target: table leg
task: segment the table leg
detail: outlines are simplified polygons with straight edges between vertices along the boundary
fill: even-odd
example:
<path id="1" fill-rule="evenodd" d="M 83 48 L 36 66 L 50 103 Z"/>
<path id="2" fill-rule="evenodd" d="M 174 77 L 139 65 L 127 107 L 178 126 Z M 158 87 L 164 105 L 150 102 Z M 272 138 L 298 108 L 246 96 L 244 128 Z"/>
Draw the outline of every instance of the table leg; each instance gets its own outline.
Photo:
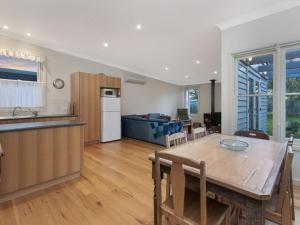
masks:
<path id="1" fill-rule="evenodd" d="M 264 210 L 263 201 L 260 201 L 252 199 L 247 199 L 246 204 L 246 225 L 264 225 L 264 215 L 263 217 Z"/>

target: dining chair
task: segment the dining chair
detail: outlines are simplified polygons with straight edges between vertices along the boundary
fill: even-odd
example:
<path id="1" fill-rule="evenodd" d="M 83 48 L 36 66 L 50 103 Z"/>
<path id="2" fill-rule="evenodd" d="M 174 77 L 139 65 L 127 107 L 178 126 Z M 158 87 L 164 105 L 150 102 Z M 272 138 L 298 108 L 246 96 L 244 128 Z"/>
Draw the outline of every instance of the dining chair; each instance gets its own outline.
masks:
<path id="1" fill-rule="evenodd" d="M 262 139 L 266 140 L 270 140 L 270 137 L 265 133 L 263 131 L 255 130 L 251 131 L 253 130 L 246 131 L 248 130 L 239 130 L 234 133 L 235 136 L 240 136 L 254 138 Z"/>
<path id="2" fill-rule="evenodd" d="M 206 128 L 200 127 L 196 128 L 193 128 L 192 131 L 193 140 L 195 140 L 202 137 L 207 135 L 206 132 Z"/>
<path id="3" fill-rule="evenodd" d="M 167 148 L 175 147 L 176 146 L 182 144 L 187 143 L 187 134 L 184 130 L 183 132 L 175 133 L 171 135 L 167 135 L 166 138 L 166 144 Z M 171 187 L 171 182 L 170 177 L 171 176 L 167 175 L 166 180 L 166 198 L 168 198 L 170 197 Z"/>
<path id="4" fill-rule="evenodd" d="M 292 169 L 291 167 L 290 176 L 290 191 L 291 195 L 292 207 L 292 218 L 294 222 L 295 219 L 295 209 L 294 196 L 294 192 L 293 177 Z M 294 137 L 292 134 L 288 140 L 288 146 L 291 146 L 293 149 Z"/>
<path id="5" fill-rule="evenodd" d="M 292 161 L 293 161 L 293 155 L 292 146 L 288 145 L 287 144 L 287 149 L 283 166 L 283 171 L 281 175 L 281 178 L 279 186 L 279 193 L 274 193 L 271 200 L 266 203 L 266 209 L 264 215 L 265 219 L 277 224 L 284 225 L 292 225 L 293 216 L 292 209 L 292 199 L 290 189 L 291 182 L 290 178 Z"/>
<path id="6" fill-rule="evenodd" d="M 207 199 L 206 194 L 206 172 L 205 161 L 198 162 L 182 157 L 175 156 L 169 153 L 163 152 L 155 152 L 155 171 L 156 195 L 157 203 L 156 207 L 157 211 L 157 225 L 161 225 L 163 217 L 164 215 L 165 220 L 168 225 L 197 225 L 195 224 L 204 225 L 230 225 L 230 214 L 229 207 L 210 199 Z M 161 187 L 161 183 L 160 160 L 166 160 L 171 161 L 171 171 L 170 175 L 172 183 L 172 196 L 163 202 L 162 200 Z M 199 179 L 200 186 L 199 193 L 194 192 L 186 188 L 186 183 L 185 179 L 184 166 L 188 166 L 194 170 L 199 172 Z"/>
<path id="7" fill-rule="evenodd" d="M 167 148 L 170 148 L 172 145 L 175 146 L 185 143 L 187 143 L 187 134 L 184 130 L 183 132 L 175 133 L 171 135 L 166 135 L 166 144 Z"/>
<path id="8" fill-rule="evenodd" d="M 1 182 L 2 168 L 2 157 L 4 157 L 4 152 L 0 143 L 0 184 Z"/>

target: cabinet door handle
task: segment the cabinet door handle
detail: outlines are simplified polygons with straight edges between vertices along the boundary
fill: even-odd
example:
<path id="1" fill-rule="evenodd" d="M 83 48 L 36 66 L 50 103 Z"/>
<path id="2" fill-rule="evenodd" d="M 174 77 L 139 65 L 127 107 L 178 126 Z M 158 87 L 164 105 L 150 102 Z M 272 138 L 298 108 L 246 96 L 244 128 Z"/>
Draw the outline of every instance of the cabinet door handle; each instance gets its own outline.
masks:
<path id="1" fill-rule="evenodd" d="M 2 157 L 4 157 L 4 152 L 2 147 L 0 143 L 0 182 L 1 182 L 2 168 Z"/>

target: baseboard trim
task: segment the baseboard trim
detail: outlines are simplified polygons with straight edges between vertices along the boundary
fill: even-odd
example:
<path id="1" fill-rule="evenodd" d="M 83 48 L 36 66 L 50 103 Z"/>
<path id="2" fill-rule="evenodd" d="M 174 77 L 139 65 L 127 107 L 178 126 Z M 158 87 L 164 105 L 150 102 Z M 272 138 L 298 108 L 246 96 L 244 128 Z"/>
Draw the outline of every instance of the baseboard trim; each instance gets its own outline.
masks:
<path id="1" fill-rule="evenodd" d="M 94 141 L 87 141 L 83 144 L 86 146 L 93 145 L 93 144 L 97 144 L 101 141 L 97 140 L 92 140 Z"/>
<path id="2" fill-rule="evenodd" d="M 78 172 L 73 174 L 58 178 L 57 179 L 46 182 L 33 186 L 23 189 L 11 193 L 5 194 L 0 196 L 0 203 L 2 203 L 30 194 L 34 192 L 40 191 L 53 186 L 69 181 L 80 177 L 80 172 Z"/>

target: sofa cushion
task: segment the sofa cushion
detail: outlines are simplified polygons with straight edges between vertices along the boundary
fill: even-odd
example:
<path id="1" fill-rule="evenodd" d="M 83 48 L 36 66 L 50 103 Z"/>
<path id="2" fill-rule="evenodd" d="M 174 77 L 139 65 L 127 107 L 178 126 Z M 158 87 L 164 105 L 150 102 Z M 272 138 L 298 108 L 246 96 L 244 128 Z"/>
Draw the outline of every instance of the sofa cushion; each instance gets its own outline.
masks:
<path id="1" fill-rule="evenodd" d="M 152 122 L 164 123 L 168 123 L 168 120 L 164 119 L 150 119 L 147 121 Z"/>
<path id="2" fill-rule="evenodd" d="M 149 114 L 149 119 L 160 119 L 160 113 L 149 113 L 148 116 Z"/>
<path id="3" fill-rule="evenodd" d="M 122 116 L 122 119 L 137 120 L 142 120 L 146 121 L 148 120 L 140 116 L 136 115 L 129 115 L 127 116 Z"/>
<path id="4" fill-rule="evenodd" d="M 151 127 L 153 131 L 154 129 L 154 138 L 157 138 L 162 136 L 169 135 L 180 132 L 182 131 L 183 125 L 180 121 L 176 122 L 151 122 Z"/>
<path id="5" fill-rule="evenodd" d="M 142 115 L 141 117 L 147 119 L 147 120 L 150 119 L 150 115 L 148 114 L 144 114 L 146 115 Z"/>

